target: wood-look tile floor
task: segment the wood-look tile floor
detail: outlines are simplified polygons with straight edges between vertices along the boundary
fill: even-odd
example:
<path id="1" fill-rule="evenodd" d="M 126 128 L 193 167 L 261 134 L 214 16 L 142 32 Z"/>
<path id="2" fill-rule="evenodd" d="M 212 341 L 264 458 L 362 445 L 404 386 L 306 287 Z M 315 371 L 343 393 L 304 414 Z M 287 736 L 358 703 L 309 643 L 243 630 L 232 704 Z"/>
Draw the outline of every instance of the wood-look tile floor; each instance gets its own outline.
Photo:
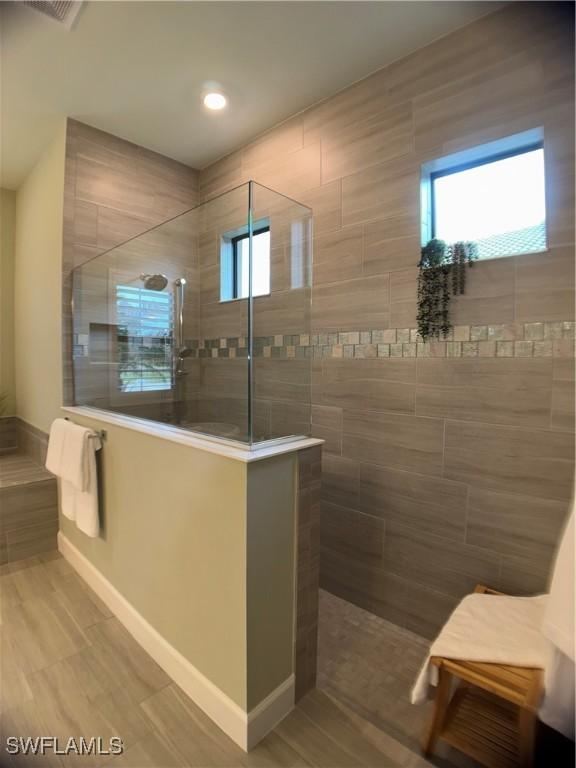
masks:
<path id="1" fill-rule="evenodd" d="M 381 768 L 426 768 L 429 764 L 421 756 L 356 713 L 326 691 L 316 690 L 304 698 L 290 715 L 250 754 L 243 753 L 165 674 L 138 645 L 92 591 L 77 576 L 56 551 L 0 568 L 0 671 L 1 689 L 0 768 L 16 766 L 74 766 L 140 768 L 173 768 L 316 766 L 323 768 L 369 766 Z M 11 757 L 5 751 L 7 736 L 56 736 L 65 745 L 70 737 L 101 737 L 106 743 L 111 736 L 119 736 L 124 742 L 124 754 L 112 758 L 106 757 L 46 754 L 40 757 Z"/>
<path id="2" fill-rule="evenodd" d="M 52 479 L 54 476 L 43 467 L 32 460 L 26 454 L 16 452 L 12 453 L 4 454 L 0 457 L 0 488 L 9 487 Z"/>

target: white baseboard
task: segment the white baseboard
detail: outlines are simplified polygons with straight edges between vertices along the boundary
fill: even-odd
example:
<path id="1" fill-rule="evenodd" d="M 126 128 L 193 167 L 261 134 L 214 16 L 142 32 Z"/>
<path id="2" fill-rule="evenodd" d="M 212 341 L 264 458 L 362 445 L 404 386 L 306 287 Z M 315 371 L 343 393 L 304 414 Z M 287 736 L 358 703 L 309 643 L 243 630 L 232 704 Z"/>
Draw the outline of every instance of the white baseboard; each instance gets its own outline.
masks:
<path id="1" fill-rule="evenodd" d="M 247 744 L 244 748 L 248 751 L 257 745 L 269 732 L 273 730 L 288 713 L 294 708 L 295 698 L 295 678 L 293 674 L 281 684 L 247 714 Z"/>
<path id="2" fill-rule="evenodd" d="M 147 621 L 60 531 L 58 537 L 58 549 L 78 574 L 97 594 L 139 644 L 180 688 L 237 744 L 245 751 L 251 749 L 271 731 L 294 707 L 295 689 L 294 674 L 289 677 L 250 712 L 246 712 L 208 679 L 158 633 Z"/>

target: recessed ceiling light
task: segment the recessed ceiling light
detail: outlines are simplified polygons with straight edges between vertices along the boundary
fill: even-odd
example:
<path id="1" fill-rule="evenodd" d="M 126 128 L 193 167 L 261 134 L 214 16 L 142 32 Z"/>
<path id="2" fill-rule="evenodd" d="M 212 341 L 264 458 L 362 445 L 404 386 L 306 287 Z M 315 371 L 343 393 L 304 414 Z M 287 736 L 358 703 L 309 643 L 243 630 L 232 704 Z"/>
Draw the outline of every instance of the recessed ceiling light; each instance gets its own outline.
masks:
<path id="1" fill-rule="evenodd" d="M 210 92 L 204 95 L 203 102 L 205 107 L 211 110 L 216 110 L 214 111 L 222 110 L 227 104 L 227 99 L 222 93 L 216 92 Z"/>

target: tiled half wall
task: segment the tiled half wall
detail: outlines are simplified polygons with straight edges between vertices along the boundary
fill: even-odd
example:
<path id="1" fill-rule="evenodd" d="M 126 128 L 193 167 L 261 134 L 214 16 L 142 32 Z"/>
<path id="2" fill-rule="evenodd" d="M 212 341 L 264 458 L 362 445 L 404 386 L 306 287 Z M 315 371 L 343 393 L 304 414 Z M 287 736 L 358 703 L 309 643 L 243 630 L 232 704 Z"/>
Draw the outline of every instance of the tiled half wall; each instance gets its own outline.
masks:
<path id="1" fill-rule="evenodd" d="M 56 479 L 44 469 L 48 438 L 46 434 L 16 417 L 0 418 L 0 565 L 37 556 L 55 550 L 58 525 L 58 499 Z"/>

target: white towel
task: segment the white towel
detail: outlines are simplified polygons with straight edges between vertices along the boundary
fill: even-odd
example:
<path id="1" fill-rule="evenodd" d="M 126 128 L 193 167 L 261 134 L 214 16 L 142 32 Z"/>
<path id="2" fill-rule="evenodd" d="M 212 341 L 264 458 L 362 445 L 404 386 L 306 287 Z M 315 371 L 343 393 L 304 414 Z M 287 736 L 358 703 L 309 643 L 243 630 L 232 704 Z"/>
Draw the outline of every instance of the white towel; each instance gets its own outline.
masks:
<path id="1" fill-rule="evenodd" d="M 85 428 L 63 419 L 56 419 L 51 426 L 49 443 L 46 461 L 46 468 L 54 474 L 71 484 L 78 490 L 85 491 L 89 480 L 89 449 L 88 442 L 92 433 L 90 429 Z"/>
<path id="2" fill-rule="evenodd" d="M 63 515 L 72 521 L 76 521 L 76 496 L 77 492 L 73 485 L 60 477 L 59 479 L 60 497 L 60 507 Z"/>
<path id="3" fill-rule="evenodd" d="M 574 661 L 575 655 L 575 566 L 574 558 L 575 550 L 575 517 L 574 506 L 572 506 L 561 539 L 554 566 L 551 582 L 549 598 L 543 622 L 543 632 L 565 656 Z"/>
<path id="4" fill-rule="evenodd" d="M 550 651 L 545 670 L 545 696 L 540 712 L 540 718 L 548 725 L 573 740 L 575 733 L 575 619 L 574 613 L 575 593 L 575 568 L 574 557 L 575 515 L 573 506 L 563 534 L 554 567 L 549 599 L 543 621 L 542 631 L 550 641 Z"/>
<path id="5" fill-rule="evenodd" d="M 66 421 L 67 428 L 62 455 L 60 477 L 73 485 L 77 491 L 86 491 L 90 480 L 90 456 L 94 451 L 90 441 L 95 440 L 93 431 L 79 425 Z"/>
<path id="6" fill-rule="evenodd" d="M 524 597 L 499 596 L 484 594 L 471 594 L 464 598 L 455 610 L 432 645 L 428 656 L 412 689 L 411 700 L 413 704 L 422 704 L 427 698 L 429 685 L 438 685 L 438 669 L 429 663 L 430 656 L 544 669 L 548 653 L 548 642 L 541 632 L 541 627 L 548 596 Z"/>
<path id="7" fill-rule="evenodd" d="M 95 451 L 101 447 L 100 441 L 91 430 L 61 419 L 56 419 L 52 424 L 46 463 L 47 469 L 60 478 L 60 502 L 63 515 L 69 519 L 75 521 L 78 528 L 88 536 L 95 537 L 99 535 L 98 490 L 97 472 Z"/>
<path id="8" fill-rule="evenodd" d="M 88 480 L 85 491 L 80 491 L 74 488 L 74 514 L 77 527 L 88 536 L 95 538 L 99 536 L 98 494 L 96 459 L 95 451 L 99 444 L 99 439 L 94 437 L 88 441 L 89 445 L 86 452 L 88 456 L 87 464 Z"/>
<path id="9" fill-rule="evenodd" d="M 59 418 L 54 420 L 51 426 L 47 453 L 45 465 L 48 470 L 53 474 L 60 476 L 62 465 L 62 457 L 64 449 L 65 438 L 68 431 L 68 422 L 64 419 Z"/>

